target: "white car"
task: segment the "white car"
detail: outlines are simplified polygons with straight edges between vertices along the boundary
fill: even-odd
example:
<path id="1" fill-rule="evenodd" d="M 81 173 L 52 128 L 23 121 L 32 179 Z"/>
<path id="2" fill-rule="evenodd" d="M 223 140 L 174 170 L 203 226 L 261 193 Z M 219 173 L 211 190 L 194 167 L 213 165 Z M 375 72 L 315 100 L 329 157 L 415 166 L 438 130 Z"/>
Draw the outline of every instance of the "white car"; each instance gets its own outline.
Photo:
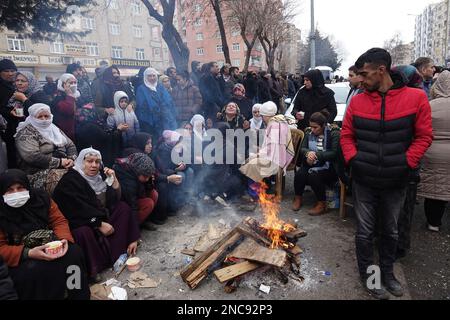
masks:
<path id="1" fill-rule="evenodd" d="M 335 96 L 334 96 L 337 106 L 337 115 L 334 122 L 341 123 L 343 122 L 343 120 L 346 108 L 346 102 L 348 95 L 350 91 L 350 87 L 348 82 L 342 82 L 340 83 L 330 84 L 326 84 L 326 86 L 335 92 Z"/>

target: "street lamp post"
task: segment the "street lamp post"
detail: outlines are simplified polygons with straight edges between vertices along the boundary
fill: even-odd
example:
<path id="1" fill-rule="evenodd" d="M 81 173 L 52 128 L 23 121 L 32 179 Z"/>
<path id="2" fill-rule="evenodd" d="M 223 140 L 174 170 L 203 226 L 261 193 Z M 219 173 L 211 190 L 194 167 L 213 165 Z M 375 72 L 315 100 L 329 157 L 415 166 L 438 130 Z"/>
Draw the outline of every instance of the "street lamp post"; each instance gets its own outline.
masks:
<path id="1" fill-rule="evenodd" d="M 310 56 L 311 64 L 311 68 L 315 68 L 316 66 L 316 59 L 315 32 L 315 28 L 314 9 L 314 0 L 311 0 L 311 30 L 310 39 L 311 57 Z"/>

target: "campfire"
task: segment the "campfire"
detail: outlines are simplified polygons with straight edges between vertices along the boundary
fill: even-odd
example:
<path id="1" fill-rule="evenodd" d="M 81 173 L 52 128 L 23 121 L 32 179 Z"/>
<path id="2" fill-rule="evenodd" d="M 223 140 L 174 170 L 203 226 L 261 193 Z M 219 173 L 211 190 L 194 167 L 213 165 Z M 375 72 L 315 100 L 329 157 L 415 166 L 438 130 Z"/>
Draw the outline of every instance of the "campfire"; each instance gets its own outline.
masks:
<path id="1" fill-rule="evenodd" d="M 263 184 L 258 192 L 260 205 L 265 221 L 261 223 L 255 219 L 248 217 L 203 252 L 184 250 L 184 254 L 196 256 L 192 262 L 181 270 L 180 274 L 183 280 L 191 289 L 195 289 L 209 274 L 214 274 L 220 283 L 226 283 L 225 292 L 231 292 L 236 289 L 243 275 L 265 266 L 272 267 L 283 283 L 287 283 L 289 278 L 299 281 L 303 281 L 300 272 L 300 255 L 303 251 L 297 244 L 298 240 L 308 235 L 294 223 L 287 223 L 279 218 L 280 206 L 280 199 L 266 193 L 267 187 Z"/>
<path id="2" fill-rule="evenodd" d="M 281 247 L 287 249 L 294 247 L 293 243 L 289 243 L 285 236 L 286 233 L 293 232 L 296 228 L 292 225 L 284 222 L 278 217 L 280 210 L 280 206 L 281 198 L 277 196 L 267 194 L 266 191 L 268 188 L 265 183 L 261 183 L 258 192 L 259 201 L 265 220 L 261 227 L 267 231 L 268 238 L 272 240 L 271 249 L 277 249 Z"/>

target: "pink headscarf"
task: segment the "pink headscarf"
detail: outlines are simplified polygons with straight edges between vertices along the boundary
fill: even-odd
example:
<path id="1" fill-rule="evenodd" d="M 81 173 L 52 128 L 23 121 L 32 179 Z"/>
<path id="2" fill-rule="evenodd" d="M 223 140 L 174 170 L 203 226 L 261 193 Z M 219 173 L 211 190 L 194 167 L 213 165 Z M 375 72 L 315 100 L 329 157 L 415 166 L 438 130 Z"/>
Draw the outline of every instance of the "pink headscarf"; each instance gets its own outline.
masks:
<path id="1" fill-rule="evenodd" d="M 164 142 L 170 146 L 174 147 L 180 140 L 182 138 L 181 134 L 175 131 L 168 130 L 164 130 L 162 135 Z"/>

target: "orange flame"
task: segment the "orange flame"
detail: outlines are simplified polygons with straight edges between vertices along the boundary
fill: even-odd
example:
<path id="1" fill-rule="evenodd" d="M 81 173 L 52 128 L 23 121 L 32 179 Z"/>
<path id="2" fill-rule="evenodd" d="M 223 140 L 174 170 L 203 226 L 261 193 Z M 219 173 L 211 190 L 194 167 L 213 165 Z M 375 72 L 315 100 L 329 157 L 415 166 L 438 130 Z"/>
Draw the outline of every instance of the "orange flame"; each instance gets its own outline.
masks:
<path id="1" fill-rule="evenodd" d="M 268 237 L 272 240 L 271 249 L 276 249 L 280 247 L 290 247 L 283 238 L 283 235 L 287 232 L 295 231 L 295 227 L 291 225 L 286 223 L 278 217 L 280 210 L 280 204 L 281 198 L 274 195 L 270 195 L 266 193 L 267 187 L 266 183 L 260 182 L 258 192 L 259 201 L 265 220 L 261 227 L 267 230 Z"/>

